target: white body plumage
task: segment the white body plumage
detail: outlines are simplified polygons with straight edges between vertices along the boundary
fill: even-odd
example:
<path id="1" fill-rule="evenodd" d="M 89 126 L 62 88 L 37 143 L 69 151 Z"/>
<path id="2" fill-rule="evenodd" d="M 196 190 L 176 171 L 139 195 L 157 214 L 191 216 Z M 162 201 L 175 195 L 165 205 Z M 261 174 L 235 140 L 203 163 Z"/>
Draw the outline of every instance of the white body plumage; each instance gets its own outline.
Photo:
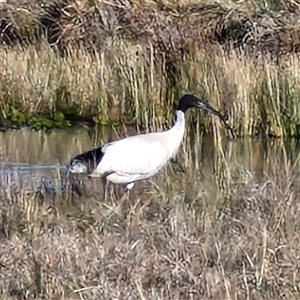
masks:
<path id="1" fill-rule="evenodd" d="M 176 111 L 176 123 L 171 129 L 163 132 L 156 132 L 132 136 L 106 144 L 101 149 L 104 155 L 96 168 L 89 176 L 102 176 L 107 174 L 106 179 L 117 184 L 130 184 L 126 187 L 130 189 L 133 187 L 133 182 L 140 180 L 149 178 L 154 175 L 175 155 L 179 148 L 184 134 L 185 126 L 185 122 L 184 113 L 180 111 Z"/>

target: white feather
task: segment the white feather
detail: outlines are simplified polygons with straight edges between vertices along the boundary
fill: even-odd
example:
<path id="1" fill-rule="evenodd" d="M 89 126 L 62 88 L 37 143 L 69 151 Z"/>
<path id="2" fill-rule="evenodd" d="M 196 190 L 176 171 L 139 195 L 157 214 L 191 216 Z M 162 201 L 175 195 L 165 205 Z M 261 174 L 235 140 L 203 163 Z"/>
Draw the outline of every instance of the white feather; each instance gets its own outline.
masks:
<path id="1" fill-rule="evenodd" d="M 101 148 L 104 155 L 100 163 L 91 175 L 94 176 L 100 176 L 111 173 L 107 178 L 110 182 L 117 183 L 126 184 L 131 182 L 148 178 L 157 173 L 167 162 L 171 158 L 175 155 L 179 148 L 184 134 L 185 125 L 184 114 L 180 111 L 176 112 L 177 119 L 175 124 L 170 130 L 163 132 L 157 132 L 133 136 L 106 144 Z"/>

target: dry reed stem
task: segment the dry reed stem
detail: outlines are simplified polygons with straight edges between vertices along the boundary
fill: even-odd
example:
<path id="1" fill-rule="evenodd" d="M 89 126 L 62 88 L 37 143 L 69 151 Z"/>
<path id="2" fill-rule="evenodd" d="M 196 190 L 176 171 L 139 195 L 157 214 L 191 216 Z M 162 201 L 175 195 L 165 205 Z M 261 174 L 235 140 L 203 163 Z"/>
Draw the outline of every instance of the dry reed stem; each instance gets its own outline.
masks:
<path id="1" fill-rule="evenodd" d="M 299 34 L 295 2 L 279 2 L 272 13 L 257 14 L 268 2 L 241 2 L 237 4 L 231 1 L 214 2 L 208 1 L 197 3 L 184 1 L 179 3 L 149 1 L 143 2 L 105 2 L 81 1 L 77 3 L 70 1 L 53 1 L 41 6 L 39 1 L 32 3 L 14 1 L 2 7 L 4 25 L 9 23 L 10 28 L 2 28 L 2 42 L 7 45 L 9 39 L 14 46 L 1 48 L 0 99 L 1 107 L 0 122 L 6 124 L 12 117 L 12 106 L 31 115 L 44 114 L 51 117 L 54 111 L 61 111 L 68 116 L 84 116 L 102 124 L 113 123 L 134 123 L 148 128 L 161 127 L 166 117 L 170 120 L 171 107 L 182 93 L 191 92 L 206 96 L 209 102 L 226 111 L 231 117 L 230 121 L 239 135 L 250 135 L 263 134 L 277 136 L 299 136 L 297 97 L 299 92 L 298 57 Z M 23 10 L 30 12 L 38 27 L 42 24 L 48 31 L 47 40 L 43 36 L 29 37 L 27 19 L 22 18 Z M 210 123 L 197 117 L 196 126 L 203 124 L 206 131 L 211 131 Z M 34 35 L 40 34 L 38 28 Z M 220 127 L 217 122 L 214 127 Z"/>
<path id="2" fill-rule="evenodd" d="M 135 199 L 130 209 L 106 216 L 105 209 L 87 199 L 76 208 L 70 202 L 68 208 L 57 206 L 54 210 L 49 208 L 49 204 L 38 205 L 33 199 L 29 199 L 23 207 L 1 207 L 3 224 L 1 255 L 2 274 L 0 280 L 3 299 L 25 295 L 30 300 L 33 296 L 51 298 L 72 299 L 77 294 L 84 298 L 95 299 L 129 298 L 134 299 L 169 299 L 191 297 L 195 299 L 218 299 L 222 298 L 243 299 L 247 294 L 249 299 L 264 299 L 268 296 L 278 300 L 284 294 L 293 299 L 299 297 L 298 287 L 297 266 L 298 233 L 297 226 L 299 207 L 296 203 L 298 191 L 284 190 L 290 179 L 280 178 L 281 182 L 274 181 L 271 185 L 257 190 L 253 189 L 251 193 L 240 190 L 239 193 L 229 192 L 229 198 L 223 203 L 204 202 L 204 198 L 199 195 L 189 205 L 175 186 L 166 194 L 162 185 L 162 194 L 143 195 L 142 200 Z"/>
<path id="3" fill-rule="evenodd" d="M 51 299 L 55 298 L 66 299 L 177 299 L 181 298 L 202 299 L 281 299 L 284 295 L 290 299 L 297 299 L 299 295 L 299 278 L 298 273 L 299 245 L 299 157 L 292 155 L 291 145 L 274 141 L 262 148 L 257 142 L 239 143 L 233 141 L 228 144 L 221 141 L 216 149 L 211 142 L 211 150 L 196 131 L 185 137 L 185 148 L 179 158 L 186 167 L 186 173 L 175 174 L 169 167 L 155 179 L 160 191 L 150 188 L 144 189 L 144 184 L 138 184 L 132 194 L 129 206 L 111 202 L 101 203 L 102 194 L 97 192 L 99 185 L 89 196 L 86 192 L 81 196 L 68 193 L 65 198 L 58 195 L 54 203 L 32 193 L 19 193 L 10 201 L 1 194 L 0 203 L 0 269 L 0 293 L 2 299 Z M 259 183 L 254 171 L 259 169 L 262 165 L 268 174 L 261 174 Z M 24 139 L 16 139 L 21 143 L 31 142 L 23 131 Z M 41 155 L 52 150 L 45 147 Z M 214 171 L 211 159 L 216 167 Z M 53 138 L 50 134 L 48 143 Z"/>

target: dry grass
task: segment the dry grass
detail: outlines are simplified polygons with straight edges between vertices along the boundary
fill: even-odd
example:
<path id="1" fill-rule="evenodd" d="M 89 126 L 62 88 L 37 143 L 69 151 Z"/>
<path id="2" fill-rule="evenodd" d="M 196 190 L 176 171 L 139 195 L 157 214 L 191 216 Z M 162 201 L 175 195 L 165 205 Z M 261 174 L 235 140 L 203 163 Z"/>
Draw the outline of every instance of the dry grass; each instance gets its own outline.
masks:
<path id="1" fill-rule="evenodd" d="M 265 2 L 236 2 L 231 1 L 213 2 L 204 1 L 200 3 L 180 2 L 176 6 L 170 2 L 145 1 L 128 3 L 81 1 L 77 3 L 64 0 L 42 4 L 38 1 L 34 2 L 10 1 L 0 7 L 0 15 L 3 19 L 0 54 L 0 120 L 3 125 L 29 123 L 33 115 L 45 115 L 52 118 L 55 111 L 61 112 L 69 119 L 83 117 L 102 124 L 137 124 L 146 127 L 161 126 L 166 118 L 170 121 L 173 106 L 184 92 L 192 92 L 200 96 L 204 95 L 207 100 L 230 115 L 230 120 L 238 135 L 250 135 L 263 134 L 277 136 L 299 136 L 298 104 L 299 90 L 299 27 L 297 1 L 278 1 L 271 7 L 273 11 L 263 12 L 269 4 Z M 195 118 L 195 124 L 203 125 L 206 131 L 210 130 L 210 121 L 203 121 L 201 116 Z M 17 117 L 12 109 L 17 109 Z M 46 29 L 47 40 L 43 35 Z"/>
<path id="2" fill-rule="evenodd" d="M 280 140 L 271 146 L 258 148 L 235 140 L 224 146 L 219 134 L 219 123 L 216 118 L 204 120 L 193 112 L 187 116 L 193 125 L 188 128 L 181 159 L 188 172 L 178 175 L 168 168 L 163 176 L 157 176 L 158 191 L 141 183 L 137 185 L 128 203 L 119 203 L 112 196 L 109 203 L 103 203 L 101 185 L 87 181 L 79 182 L 80 195 L 71 191 L 71 184 L 65 193 L 58 193 L 54 200 L 42 189 L 40 193 L 21 190 L 16 195 L 0 191 L 0 299 L 262 299 L 300 299 L 299 266 L 299 222 L 300 218 L 298 157 Z M 92 117 L 99 123 L 135 123 L 153 128 L 162 127 L 166 117 L 170 121 L 172 111 L 166 104 L 173 104 L 184 90 L 206 97 L 213 105 L 229 112 L 231 123 L 239 135 L 253 135 L 257 132 L 275 136 L 290 135 L 299 136 L 298 116 L 299 62 L 297 55 L 297 23 L 292 20 L 299 13 L 296 1 L 276 2 L 285 11 L 268 14 L 257 14 L 263 7 L 262 2 L 246 2 L 239 4 L 227 0 L 213 5 L 180 2 L 176 7 L 169 2 L 99 3 L 81 1 L 80 8 L 68 1 L 46 8 L 48 15 L 61 5 L 67 6 L 62 17 L 49 25 L 49 39 L 40 38 L 38 25 L 45 8 L 31 3 L 9 2 L 1 16 L 13 21 L 11 26 L 2 28 L 1 42 L 6 45 L 1 48 L 0 93 L 1 124 L 11 120 L 12 107 L 31 115 L 61 111 L 66 115 Z M 56 158 L 61 163 L 91 146 L 85 141 L 71 149 L 61 149 L 57 138 L 46 139 L 40 148 L 22 131 L 18 137 L 5 139 L 1 133 L 1 156 L 6 157 L 18 148 L 19 161 L 28 160 L 28 153 L 53 158 L 52 150 L 62 154 Z M 213 129 L 215 140 L 214 149 L 205 149 L 202 143 L 203 126 L 206 131 Z M 261 166 L 260 184 L 254 172 L 255 166 Z M 68 135 L 63 139 L 66 145 L 74 145 L 76 140 L 67 140 Z M 241 28 L 234 34 L 235 17 Z M 94 21 L 100 13 L 103 21 Z M 238 152 L 245 153 L 238 162 Z M 113 37 L 106 32 L 117 31 Z"/>
<path id="3" fill-rule="evenodd" d="M 220 143 L 218 147 L 210 146 L 195 134 L 190 133 L 187 137 L 180 158 L 188 172 L 177 174 L 170 167 L 155 179 L 159 192 L 144 183 L 138 184 L 131 195 L 130 203 L 120 203 L 112 198 L 107 203 L 103 203 L 101 185 L 84 188 L 86 181 L 78 186 L 84 195 L 68 192 L 65 197 L 58 195 L 53 203 L 45 194 L 21 193 L 9 198 L 1 196 L 0 201 L 0 289 L 1 299 L 283 299 L 299 299 L 299 220 L 300 208 L 298 203 L 299 189 L 299 162 L 296 145 L 284 144 L 279 141 L 269 142 L 263 147 L 257 141 Z M 264 169 L 267 173 L 258 175 Z"/>

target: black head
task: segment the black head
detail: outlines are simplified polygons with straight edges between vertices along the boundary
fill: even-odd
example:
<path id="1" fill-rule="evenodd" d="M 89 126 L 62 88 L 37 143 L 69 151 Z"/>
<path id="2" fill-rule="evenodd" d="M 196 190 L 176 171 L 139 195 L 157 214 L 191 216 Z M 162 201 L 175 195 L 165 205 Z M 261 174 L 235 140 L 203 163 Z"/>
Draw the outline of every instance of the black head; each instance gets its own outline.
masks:
<path id="1" fill-rule="evenodd" d="M 195 96 L 191 94 L 184 94 L 186 95 L 182 96 L 177 107 L 177 110 L 181 111 L 184 113 L 190 108 L 194 108 L 192 107 L 198 108 L 196 107 L 201 108 L 203 103 L 200 99 Z M 204 106 L 203 108 L 205 109 Z"/>
<path id="2" fill-rule="evenodd" d="M 181 111 L 184 113 L 190 108 L 200 108 L 205 110 L 213 114 L 218 116 L 225 125 L 231 132 L 231 133 L 234 137 L 234 134 L 232 129 L 227 123 L 227 116 L 225 116 L 208 104 L 208 103 L 201 100 L 195 96 L 191 94 L 184 94 L 186 95 L 182 96 L 177 107 L 177 110 Z"/>

